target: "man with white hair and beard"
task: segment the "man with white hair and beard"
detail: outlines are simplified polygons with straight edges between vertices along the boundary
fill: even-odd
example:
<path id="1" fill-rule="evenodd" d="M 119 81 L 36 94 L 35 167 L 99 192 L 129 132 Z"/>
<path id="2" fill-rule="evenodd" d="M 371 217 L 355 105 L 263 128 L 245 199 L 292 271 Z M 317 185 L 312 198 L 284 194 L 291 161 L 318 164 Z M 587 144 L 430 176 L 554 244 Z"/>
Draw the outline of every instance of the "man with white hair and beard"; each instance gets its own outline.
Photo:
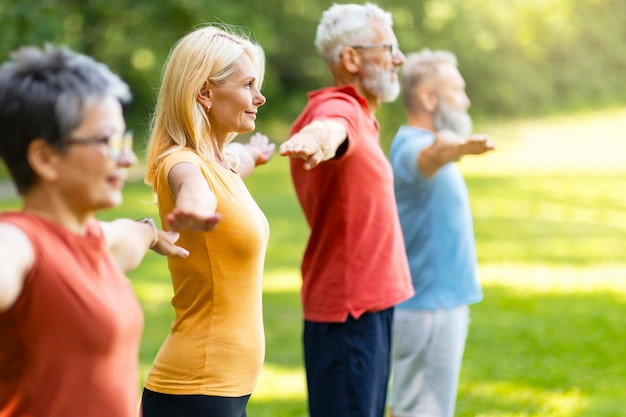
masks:
<path id="1" fill-rule="evenodd" d="M 393 167 L 395 193 L 415 295 L 396 307 L 393 326 L 393 378 L 390 401 L 392 417 L 450 417 L 454 415 L 459 376 L 469 321 L 469 305 L 481 301 L 483 296 L 477 275 L 477 263 L 472 219 L 467 188 L 460 172 L 455 164 L 462 156 L 482 154 L 495 148 L 488 135 L 471 135 L 472 122 L 468 112 L 470 101 L 466 93 L 464 80 L 457 68 L 457 58 L 450 52 L 425 50 L 408 56 L 403 70 L 402 93 L 408 115 L 407 124 L 400 127 L 391 145 L 390 158 Z"/>
<path id="2" fill-rule="evenodd" d="M 411 282 L 393 190 L 393 176 L 390 165 L 379 145 L 379 125 L 374 115 L 381 103 L 395 100 L 400 91 L 398 70 L 405 60 L 393 31 L 391 15 L 373 4 L 335 4 L 324 12 L 317 29 L 315 44 L 333 76 L 334 85 L 311 92 L 307 106 L 292 126 L 290 138 L 280 146 L 280 154 L 291 158 L 291 173 L 296 192 L 311 231 L 301 267 L 303 279 L 301 296 L 304 316 L 304 355 L 307 379 L 309 413 L 311 417 L 384 417 L 391 362 L 391 331 L 394 306 L 413 295 Z"/>

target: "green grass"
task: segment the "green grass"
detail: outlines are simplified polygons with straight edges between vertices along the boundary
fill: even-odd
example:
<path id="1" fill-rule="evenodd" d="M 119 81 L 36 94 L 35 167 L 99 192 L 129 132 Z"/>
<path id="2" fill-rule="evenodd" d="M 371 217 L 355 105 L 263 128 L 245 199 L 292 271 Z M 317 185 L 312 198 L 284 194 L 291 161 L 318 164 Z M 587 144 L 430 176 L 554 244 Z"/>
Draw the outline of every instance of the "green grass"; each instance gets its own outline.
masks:
<path id="1" fill-rule="evenodd" d="M 466 176 L 472 204 L 485 300 L 472 307 L 472 321 L 460 382 L 457 417 L 622 417 L 626 408 L 626 234 L 626 111 L 614 111 L 546 120 L 483 124 L 476 129 L 491 134 L 499 147 L 494 153 L 461 161 L 460 166 Z M 250 402 L 248 414 L 255 417 L 306 417 L 305 381 L 301 356 L 301 311 L 299 301 L 299 262 L 308 233 L 289 179 L 286 160 L 277 157 L 246 181 L 269 220 L 271 228 L 264 289 L 264 308 L 268 353 L 259 385 Z M 149 253 L 141 267 L 129 274 L 145 313 L 145 329 L 140 355 L 142 380 L 168 330 L 173 315 L 169 303 L 171 289 L 165 259 Z M 134 218 L 157 214 L 149 191 L 142 183 L 131 183 L 125 188 L 125 205 L 101 217 L 128 216 Z M 11 199 L 0 201 L 0 207 L 15 207 L 17 202 Z"/>

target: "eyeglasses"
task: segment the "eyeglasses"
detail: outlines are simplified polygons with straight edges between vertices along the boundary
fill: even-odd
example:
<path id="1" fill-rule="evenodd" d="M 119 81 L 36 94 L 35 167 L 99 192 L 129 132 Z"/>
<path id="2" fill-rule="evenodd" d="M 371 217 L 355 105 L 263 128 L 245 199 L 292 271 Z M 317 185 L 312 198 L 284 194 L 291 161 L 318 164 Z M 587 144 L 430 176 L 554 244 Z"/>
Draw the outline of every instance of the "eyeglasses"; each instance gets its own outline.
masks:
<path id="1" fill-rule="evenodd" d="M 124 152 L 127 155 L 133 153 L 133 134 L 131 130 L 123 133 L 95 138 L 83 138 L 71 137 L 64 140 L 63 142 L 70 144 L 83 144 L 87 145 L 98 144 L 106 144 L 108 157 L 113 160 L 119 160 Z"/>
<path id="2" fill-rule="evenodd" d="M 383 48 L 387 49 L 391 54 L 392 57 L 396 57 L 400 52 L 399 44 L 391 43 L 389 44 L 383 44 L 361 45 L 352 45 L 351 48 L 356 49 L 364 49 Z"/>

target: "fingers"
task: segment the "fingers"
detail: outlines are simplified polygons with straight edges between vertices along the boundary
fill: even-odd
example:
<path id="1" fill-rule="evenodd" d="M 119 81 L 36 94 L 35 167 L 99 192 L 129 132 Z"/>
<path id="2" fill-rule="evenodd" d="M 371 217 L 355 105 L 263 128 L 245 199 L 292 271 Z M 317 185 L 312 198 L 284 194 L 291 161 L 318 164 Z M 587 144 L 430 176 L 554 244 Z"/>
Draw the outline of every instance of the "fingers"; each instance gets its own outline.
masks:
<path id="1" fill-rule="evenodd" d="M 304 168 L 308 170 L 318 165 L 322 160 L 324 155 L 320 148 L 314 143 L 307 141 L 301 141 L 296 138 L 292 138 L 282 144 L 279 149 L 280 155 L 290 157 L 299 158 L 304 160 Z"/>
<path id="2" fill-rule="evenodd" d="M 177 242 L 180 236 L 180 233 L 173 231 L 169 230 L 171 231 L 164 231 L 166 235 L 169 242 L 173 243 Z"/>
<path id="3" fill-rule="evenodd" d="M 267 136 L 260 133 L 256 133 L 250 137 L 248 145 L 252 149 L 259 153 L 254 156 L 256 160 L 256 164 L 257 166 L 265 163 L 271 159 L 274 153 L 276 148 L 275 144 L 270 142 L 269 138 Z"/>
<path id="4" fill-rule="evenodd" d="M 320 150 L 306 160 L 303 166 L 305 170 L 309 170 L 313 168 L 321 163 L 323 159 L 323 154 Z"/>
<path id="5" fill-rule="evenodd" d="M 489 135 L 485 135 L 486 137 L 485 145 L 489 151 L 490 150 L 495 149 L 495 143 L 492 141 L 491 140 Z"/>
<path id="6" fill-rule="evenodd" d="M 279 151 L 281 156 L 299 156 L 303 153 L 304 149 L 304 144 L 296 140 L 292 139 L 285 142 L 279 147 Z"/>
<path id="7" fill-rule="evenodd" d="M 276 147 L 274 143 L 270 143 L 265 145 L 265 147 L 261 148 L 259 148 L 261 151 L 265 161 L 269 161 L 274 154 L 275 150 Z"/>
<path id="8" fill-rule="evenodd" d="M 261 146 L 268 145 L 270 142 L 268 137 L 267 136 L 260 133 L 256 133 L 250 137 L 249 144 L 253 146 Z"/>
<path id="9" fill-rule="evenodd" d="M 190 230 L 201 231 L 210 231 L 214 229 L 221 219 L 221 215 L 216 213 L 206 214 L 202 214 L 185 211 L 177 208 L 166 216 L 166 220 L 169 228 L 174 231 Z"/>
<path id="10" fill-rule="evenodd" d="M 495 148 L 495 143 L 491 141 L 490 136 L 488 135 L 480 135 L 481 141 L 482 144 L 485 149 L 486 150 L 490 150 Z"/>
<path id="11" fill-rule="evenodd" d="M 176 245 L 175 243 L 180 237 L 179 233 L 171 231 L 165 231 L 161 230 L 159 233 L 159 240 L 157 244 L 153 249 L 157 253 L 167 256 L 187 257 L 189 255 L 189 251 L 181 247 Z"/>
<path id="12" fill-rule="evenodd" d="M 493 149 L 495 149 L 495 145 L 490 139 L 490 135 L 480 134 L 467 136 L 464 146 L 466 148 L 464 154 L 481 154 Z"/>
<path id="13" fill-rule="evenodd" d="M 178 246 L 174 246 L 175 250 L 174 249 L 174 253 L 171 254 L 178 257 L 185 257 L 189 256 L 189 251 L 183 248 Z"/>
<path id="14" fill-rule="evenodd" d="M 189 251 L 175 244 L 179 237 L 179 233 L 175 232 L 168 232 L 172 238 L 167 243 L 168 255 L 171 255 L 179 257 L 185 257 L 189 256 Z"/>

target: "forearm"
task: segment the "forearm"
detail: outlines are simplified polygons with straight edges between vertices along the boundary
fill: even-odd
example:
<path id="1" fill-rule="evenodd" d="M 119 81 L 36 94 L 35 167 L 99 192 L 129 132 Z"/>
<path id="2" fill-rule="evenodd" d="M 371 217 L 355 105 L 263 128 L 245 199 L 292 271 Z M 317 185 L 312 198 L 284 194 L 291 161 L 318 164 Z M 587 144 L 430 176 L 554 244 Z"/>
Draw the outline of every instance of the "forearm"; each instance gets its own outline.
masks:
<path id="1" fill-rule="evenodd" d="M 280 146 L 280 155 L 292 158 L 299 158 L 304 160 L 303 168 L 307 170 L 312 169 L 320 163 L 326 161 L 335 157 L 339 148 L 347 139 L 347 128 L 340 122 L 329 120 L 315 120 L 303 128 L 297 133 L 292 136 Z"/>
<path id="2" fill-rule="evenodd" d="M 229 151 L 235 153 L 238 157 L 238 164 L 236 170 L 242 178 L 249 176 L 257 166 L 267 163 L 273 156 L 275 149 L 275 144 L 271 143 L 268 137 L 260 133 L 256 133 L 250 137 L 249 142 L 245 144 L 237 143 L 230 143 L 227 147 Z"/>
<path id="3" fill-rule="evenodd" d="M 482 154 L 495 148 L 495 146 L 488 135 L 480 134 L 476 134 L 466 137 L 462 137 L 453 132 L 446 130 L 442 130 L 435 133 L 435 140 L 431 145 L 423 149 L 418 156 L 417 165 L 424 176 L 429 177 L 433 175 L 442 167 L 448 163 L 458 161 L 462 156 L 470 154 L 476 155 Z"/>
<path id="4" fill-rule="evenodd" d="M 117 219 L 110 222 L 100 222 L 101 227 L 104 232 L 107 247 L 119 266 L 124 271 L 128 271 L 137 267 L 148 250 L 158 242 L 158 230 L 146 221 L 136 221 L 129 219 Z"/>
<path id="5" fill-rule="evenodd" d="M 179 163 L 172 168 L 168 176 L 168 183 L 175 199 L 175 208 L 165 216 L 165 225 L 169 230 L 176 231 L 186 230 L 207 231 L 212 230 L 221 218 L 216 212 L 217 206 L 217 198 L 211 189 L 206 179 L 197 167 L 188 163 Z"/>
<path id="6" fill-rule="evenodd" d="M 195 212 L 215 212 L 217 207 L 217 200 L 215 194 L 212 192 L 204 178 L 199 178 L 197 179 L 188 179 L 180 183 L 180 186 L 174 191 L 175 199 L 175 207 L 186 211 Z"/>
<path id="7" fill-rule="evenodd" d="M 449 163 L 457 160 L 460 158 L 460 154 L 458 150 L 458 145 L 446 143 L 446 144 L 436 142 L 429 146 L 423 149 L 418 155 L 417 162 L 420 171 L 426 178 L 433 176 L 440 168 Z"/>
<path id="8" fill-rule="evenodd" d="M 228 149 L 232 152 L 237 155 L 239 163 L 236 170 L 242 178 L 245 178 L 253 172 L 256 166 L 264 162 L 262 159 L 262 155 L 260 151 L 254 148 L 249 145 L 245 145 L 240 143 L 233 142 L 228 145 Z"/>
<path id="9" fill-rule="evenodd" d="M 302 139 L 313 143 L 318 147 L 322 154 L 322 161 L 326 161 L 335 157 L 338 148 L 347 139 L 347 129 L 342 123 L 331 120 L 315 120 L 298 132 Z"/>

